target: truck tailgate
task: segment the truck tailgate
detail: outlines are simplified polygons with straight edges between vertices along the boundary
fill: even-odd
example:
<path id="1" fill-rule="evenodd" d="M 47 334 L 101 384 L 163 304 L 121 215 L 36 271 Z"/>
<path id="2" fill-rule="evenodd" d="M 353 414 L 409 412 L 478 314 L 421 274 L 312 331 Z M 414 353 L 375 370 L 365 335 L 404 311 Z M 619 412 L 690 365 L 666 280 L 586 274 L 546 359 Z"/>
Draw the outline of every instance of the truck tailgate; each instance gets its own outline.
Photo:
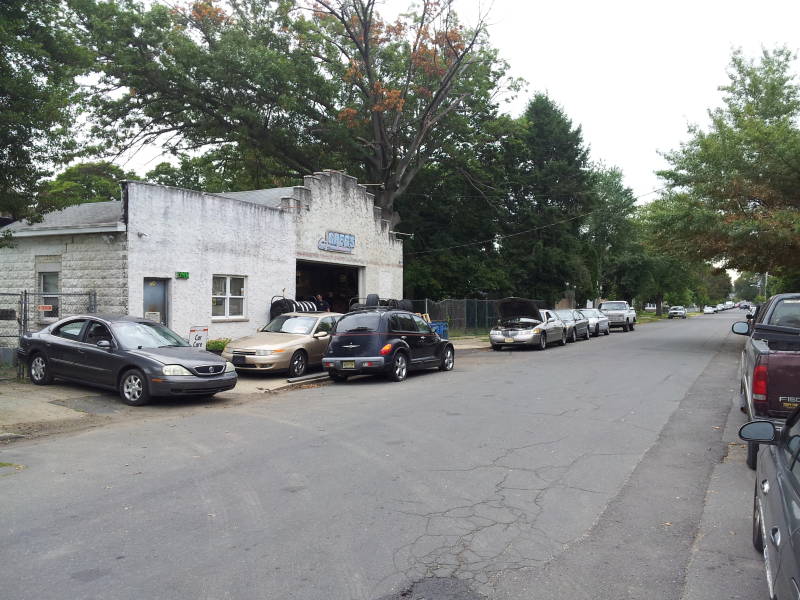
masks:
<path id="1" fill-rule="evenodd" d="M 768 364 L 768 401 L 771 411 L 790 412 L 800 405 L 800 352 L 794 351 L 774 351 L 769 353 Z"/>

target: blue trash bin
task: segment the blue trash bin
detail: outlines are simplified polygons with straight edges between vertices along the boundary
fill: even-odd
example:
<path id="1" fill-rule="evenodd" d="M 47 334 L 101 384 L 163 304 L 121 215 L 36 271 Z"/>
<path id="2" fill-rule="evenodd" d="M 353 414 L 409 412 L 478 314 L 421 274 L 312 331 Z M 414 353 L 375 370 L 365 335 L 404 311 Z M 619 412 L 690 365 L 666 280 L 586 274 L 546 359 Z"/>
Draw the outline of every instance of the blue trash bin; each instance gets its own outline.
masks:
<path id="1" fill-rule="evenodd" d="M 449 339 L 448 325 L 447 321 L 431 321 L 430 325 L 433 330 L 443 339 Z"/>

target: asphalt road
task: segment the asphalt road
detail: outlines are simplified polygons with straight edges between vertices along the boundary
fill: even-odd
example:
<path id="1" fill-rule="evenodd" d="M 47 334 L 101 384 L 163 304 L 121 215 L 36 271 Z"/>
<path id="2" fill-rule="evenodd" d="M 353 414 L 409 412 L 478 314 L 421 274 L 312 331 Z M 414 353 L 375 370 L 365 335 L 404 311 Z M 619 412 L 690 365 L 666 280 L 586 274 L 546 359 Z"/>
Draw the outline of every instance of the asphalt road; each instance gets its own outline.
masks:
<path id="1" fill-rule="evenodd" d="M 730 334 L 730 324 L 743 314 L 734 311 L 686 320 L 666 321 L 545 351 L 483 352 L 457 357 L 455 371 L 413 374 L 402 385 L 371 378 L 297 391 L 186 415 L 115 424 L 86 432 L 12 444 L 1 448 L 0 461 L 17 465 L 0 470 L 0 528 L 0 596 L 17 599 L 274 599 L 367 600 L 685 598 L 759 597 L 763 590 L 757 559 L 748 553 L 746 536 L 719 540 L 720 551 L 699 544 L 708 519 L 710 483 L 733 443 L 725 439 L 741 339 Z M 738 492 L 752 489 L 752 475 L 744 470 L 725 480 Z M 746 526 L 749 505 L 740 510 L 738 497 L 733 509 L 740 529 Z M 718 569 L 723 554 L 729 563 L 747 562 L 747 569 Z M 707 571 L 700 550 L 719 563 Z"/>

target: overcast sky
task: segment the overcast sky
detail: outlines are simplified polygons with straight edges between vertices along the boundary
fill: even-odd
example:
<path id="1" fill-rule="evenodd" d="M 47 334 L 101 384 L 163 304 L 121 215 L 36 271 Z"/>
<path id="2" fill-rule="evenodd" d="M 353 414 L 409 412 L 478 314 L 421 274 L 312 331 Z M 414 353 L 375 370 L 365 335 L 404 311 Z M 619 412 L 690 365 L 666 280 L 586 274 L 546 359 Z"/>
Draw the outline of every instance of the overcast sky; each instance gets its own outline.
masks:
<path id="1" fill-rule="evenodd" d="M 661 186 L 654 172 L 666 165 L 657 152 L 675 149 L 687 138 L 688 123 L 707 124 L 707 110 L 720 104 L 721 94 L 717 88 L 727 82 L 726 72 L 733 48 L 741 47 L 747 56 L 759 56 L 761 49 L 784 45 L 796 52 L 800 46 L 800 1 L 676 0 L 665 2 L 622 0 L 560 0 L 556 1 L 494 0 L 489 18 L 491 40 L 510 64 L 512 74 L 528 81 L 528 92 L 508 108 L 511 113 L 518 116 L 528 98 L 536 91 L 546 91 L 582 129 L 593 158 L 622 168 L 628 186 L 641 196 Z M 467 23 L 474 21 L 478 1 L 458 0 L 459 12 Z"/>

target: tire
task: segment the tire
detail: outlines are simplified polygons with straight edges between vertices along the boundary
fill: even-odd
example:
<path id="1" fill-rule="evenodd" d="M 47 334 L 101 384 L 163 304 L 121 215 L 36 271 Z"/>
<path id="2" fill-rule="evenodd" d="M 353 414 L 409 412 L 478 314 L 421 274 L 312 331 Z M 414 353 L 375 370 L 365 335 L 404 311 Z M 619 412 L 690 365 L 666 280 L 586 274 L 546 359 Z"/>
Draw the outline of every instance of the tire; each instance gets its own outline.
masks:
<path id="1" fill-rule="evenodd" d="M 454 365 L 454 350 L 452 346 L 447 346 L 444 350 L 439 368 L 440 371 L 449 371 L 453 369 Z"/>
<path id="2" fill-rule="evenodd" d="M 623 332 L 627 332 L 630 331 L 630 324 L 627 320 L 623 326 L 622 325 L 622 330 Z"/>
<path id="3" fill-rule="evenodd" d="M 591 333 L 588 326 L 587 324 L 585 339 L 586 341 L 590 340 L 591 336 Z"/>
<path id="4" fill-rule="evenodd" d="M 332 369 L 330 369 L 328 373 L 330 379 L 334 382 L 338 383 L 342 383 L 347 381 L 348 377 L 347 375 L 341 374 Z"/>
<path id="5" fill-rule="evenodd" d="M 40 353 L 32 355 L 28 363 L 29 372 L 31 381 L 36 385 L 47 385 L 52 383 L 53 377 L 49 369 L 49 363 L 45 355 Z"/>
<path id="6" fill-rule="evenodd" d="M 746 463 L 748 467 L 754 471 L 757 467 L 757 455 L 758 457 L 759 444 L 755 442 L 747 442 L 747 452 Z"/>
<path id="7" fill-rule="evenodd" d="M 630 322 L 629 326 L 629 330 L 632 331 L 634 331 L 635 325 L 635 319 L 634 321 Z"/>
<path id="8" fill-rule="evenodd" d="M 408 360 L 404 352 L 396 352 L 392 361 L 391 367 L 386 376 L 392 381 L 397 382 L 401 382 L 406 379 L 408 368 Z"/>
<path id="9" fill-rule="evenodd" d="M 371 307 L 378 306 L 380 301 L 378 294 L 368 294 L 366 298 L 366 302 L 365 303 L 367 307 Z"/>
<path id="10" fill-rule="evenodd" d="M 567 343 L 567 337 L 566 330 L 563 330 L 562 333 L 562 337 L 558 344 L 561 346 L 565 346 Z"/>
<path id="11" fill-rule="evenodd" d="M 500 351 L 502 350 L 502 346 L 498 344 L 491 344 L 491 347 L 493 351 Z"/>
<path id="12" fill-rule="evenodd" d="M 686 319 L 687 317 L 685 314 L 683 317 L 682 315 L 682 319 Z"/>
<path id="13" fill-rule="evenodd" d="M 600 327 L 598 323 L 595 327 L 594 337 L 599 337 L 600 335 Z"/>
<path id="14" fill-rule="evenodd" d="M 763 553 L 764 549 L 764 541 L 762 528 L 760 511 L 758 509 L 758 504 L 757 489 L 758 483 L 756 480 L 754 491 L 752 525 L 752 540 L 754 548 L 760 553 Z"/>
<path id="15" fill-rule="evenodd" d="M 670 315 L 669 317 L 668 315 L 668 319 L 672 320 L 670 319 L 674 318 Z"/>
<path id="16" fill-rule="evenodd" d="M 606 336 L 610 335 L 610 327 L 611 326 L 607 327 L 605 331 L 603 332 Z"/>
<path id="17" fill-rule="evenodd" d="M 541 333 L 540 336 L 539 343 L 537 347 L 538 350 L 543 351 L 547 348 L 547 342 L 546 333 Z"/>
<path id="18" fill-rule="evenodd" d="M 120 379 L 118 389 L 122 402 L 130 406 L 141 406 L 147 404 L 150 400 L 150 395 L 145 376 L 139 369 L 130 369 L 124 373 Z"/>
<path id="19" fill-rule="evenodd" d="M 573 328 L 573 329 L 570 336 L 568 341 L 571 343 L 573 343 L 577 341 L 577 335 L 576 328 Z"/>
<path id="20" fill-rule="evenodd" d="M 308 360 L 305 352 L 301 350 L 297 350 L 291 356 L 289 365 L 288 374 L 290 378 L 302 377 L 307 372 Z"/>

